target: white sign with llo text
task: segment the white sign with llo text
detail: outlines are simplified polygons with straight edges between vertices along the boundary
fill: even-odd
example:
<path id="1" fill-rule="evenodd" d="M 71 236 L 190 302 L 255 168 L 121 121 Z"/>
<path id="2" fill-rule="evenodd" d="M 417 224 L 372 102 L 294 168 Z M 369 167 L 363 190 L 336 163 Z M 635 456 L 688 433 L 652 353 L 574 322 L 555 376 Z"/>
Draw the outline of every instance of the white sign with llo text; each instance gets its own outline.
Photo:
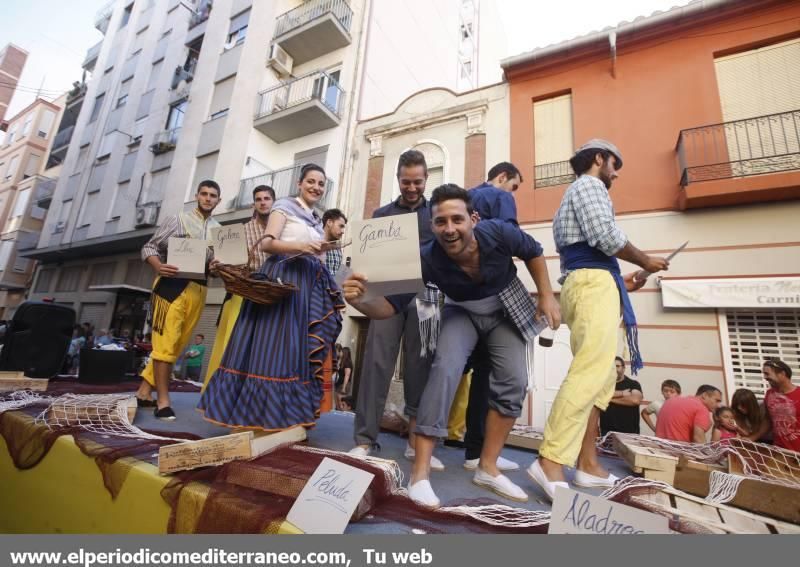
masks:
<path id="1" fill-rule="evenodd" d="M 666 534 L 670 533 L 667 517 L 662 516 L 562 487 L 557 487 L 552 508 L 549 534 L 631 535 L 648 534 Z"/>
<path id="2" fill-rule="evenodd" d="M 360 501 L 374 478 L 373 474 L 326 457 L 305 485 L 287 516 L 286 520 L 307 534 L 343 534 Z"/>
<path id="3" fill-rule="evenodd" d="M 225 264 L 234 265 L 245 265 L 248 261 L 248 254 L 244 224 L 237 224 L 212 229 L 212 243 L 215 259 Z"/>
<path id="4" fill-rule="evenodd" d="M 191 279 L 204 279 L 206 276 L 206 255 L 209 242 L 203 239 L 181 238 L 170 237 L 168 243 L 167 263 L 178 268 L 178 273 L 175 277 Z"/>
<path id="5" fill-rule="evenodd" d="M 353 271 L 368 276 L 367 298 L 405 293 L 416 293 L 424 288 L 422 280 L 417 214 L 405 214 L 352 222 L 352 250 L 351 267 Z"/>

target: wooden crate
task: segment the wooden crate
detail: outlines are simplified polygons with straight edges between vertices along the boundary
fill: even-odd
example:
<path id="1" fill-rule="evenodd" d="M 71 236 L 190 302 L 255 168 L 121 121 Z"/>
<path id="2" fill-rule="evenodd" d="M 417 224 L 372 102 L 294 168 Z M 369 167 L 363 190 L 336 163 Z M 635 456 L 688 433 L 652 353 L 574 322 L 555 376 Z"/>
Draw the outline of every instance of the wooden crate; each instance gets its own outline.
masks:
<path id="1" fill-rule="evenodd" d="M 543 432 L 534 429 L 530 427 L 517 427 L 512 430 L 507 439 L 506 444 L 510 446 L 520 448 L 538 451 L 543 441 Z"/>
<path id="2" fill-rule="evenodd" d="M 642 474 L 644 478 L 666 482 L 670 484 L 674 483 L 674 476 L 678 461 L 677 457 L 666 454 L 655 449 L 638 445 L 635 441 L 612 436 L 614 449 L 619 456 L 624 459 L 635 473 Z"/>
<path id="3" fill-rule="evenodd" d="M 723 504 L 714 504 L 697 497 L 672 488 L 667 488 L 662 491 L 630 497 L 632 505 L 637 503 L 649 509 L 655 508 L 669 515 L 695 522 L 704 526 L 714 533 L 721 534 L 800 534 L 800 526 L 790 524 Z"/>

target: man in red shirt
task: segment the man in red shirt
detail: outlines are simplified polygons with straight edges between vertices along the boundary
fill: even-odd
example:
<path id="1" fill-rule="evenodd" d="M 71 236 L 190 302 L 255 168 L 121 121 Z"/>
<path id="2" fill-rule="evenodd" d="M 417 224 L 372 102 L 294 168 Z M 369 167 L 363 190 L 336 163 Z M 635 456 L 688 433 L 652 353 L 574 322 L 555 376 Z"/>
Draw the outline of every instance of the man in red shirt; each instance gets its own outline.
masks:
<path id="1" fill-rule="evenodd" d="M 786 363 L 778 359 L 769 359 L 763 365 L 763 377 L 771 387 L 765 395 L 764 402 L 772 429 L 775 446 L 794 451 L 800 452 L 800 389 L 791 382 L 792 370 Z"/>
<path id="2" fill-rule="evenodd" d="M 695 397 L 688 397 L 676 396 L 665 401 L 660 412 L 656 427 L 656 436 L 665 439 L 684 442 L 705 443 L 707 431 L 711 428 L 712 422 L 710 414 L 719 406 L 722 400 L 721 391 L 716 387 L 709 385 L 703 385 L 698 388 Z"/>

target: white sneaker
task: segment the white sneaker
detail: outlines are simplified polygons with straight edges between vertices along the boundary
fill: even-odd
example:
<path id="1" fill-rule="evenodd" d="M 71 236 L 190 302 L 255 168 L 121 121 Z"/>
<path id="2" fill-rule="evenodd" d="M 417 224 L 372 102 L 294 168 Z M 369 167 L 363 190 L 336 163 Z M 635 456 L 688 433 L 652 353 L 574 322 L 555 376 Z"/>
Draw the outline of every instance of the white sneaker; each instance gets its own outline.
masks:
<path id="1" fill-rule="evenodd" d="M 609 473 L 608 477 L 599 477 L 585 472 L 578 469 L 576 469 L 573 483 L 577 486 L 585 488 L 612 488 L 619 479 L 617 476 Z"/>
<path id="2" fill-rule="evenodd" d="M 528 502 L 528 495 L 520 487 L 516 485 L 509 479 L 505 475 L 501 474 L 495 477 L 479 468 L 478 467 L 473 478 L 473 483 L 477 485 L 491 490 L 502 497 L 519 502 Z"/>
<path id="3" fill-rule="evenodd" d="M 549 481 L 537 460 L 528 467 L 527 472 L 528 476 L 538 485 L 541 487 L 547 497 L 552 501 L 554 498 L 556 488 L 560 486 L 568 489 L 568 483 L 561 481 Z"/>
<path id="4" fill-rule="evenodd" d="M 434 492 L 430 483 L 429 480 L 421 480 L 414 484 L 408 486 L 408 494 L 410 499 L 421 506 L 434 509 L 440 507 L 440 501 Z"/>
<path id="5" fill-rule="evenodd" d="M 440 472 L 445 470 L 445 466 L 435 455 L 431 455 L 430 464 L 430 470 Z M 413 462 L 415 459 L 415 449 L 408 445 L 407 446 L 404 454 L 405 458 Z"/>
<path id="6" fill-rule="evenodd" d="M 370 453 L 370 448 L 362 446 L 357 446 L 347 452 L 350 455 L 360 457 L 367 457 Z"/>
<path id="7" fill-rule="evenodd" d="M 497 468 L 501 471 L 505 472 L 519 470 L 520 466 L 517 462 L 512 461 L 499 456 L 496 463 Z M 478 458 L 464 461 L 463 467 L 467 470 L 473 471 L 478 469 L 480 459 Z"/>

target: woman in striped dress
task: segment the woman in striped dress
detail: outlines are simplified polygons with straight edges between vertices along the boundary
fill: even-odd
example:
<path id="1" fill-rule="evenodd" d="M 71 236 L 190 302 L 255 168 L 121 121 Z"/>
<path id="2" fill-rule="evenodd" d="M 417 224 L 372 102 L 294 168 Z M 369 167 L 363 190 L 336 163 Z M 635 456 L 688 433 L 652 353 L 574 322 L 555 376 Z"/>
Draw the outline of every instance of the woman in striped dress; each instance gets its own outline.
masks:
<path id="1" fill-rule="evenodd" d="M 314 427 L 325 391 L 331 384 L 323 384 L 323 364 L 341 328 L 343 299 L 323 260 L 328 247 L 324 241 L 321 220 L 312 207 L 324 196 L 326 179 L 324 170 L 316 164 L 303 166 L 298 184 L 299 196 L 277 200 L 272 209 L 266 232 L 270 237 L 263 242 L 263 249 L 271 255 L 259 272 L 296 286 L 297 290 L 278 303 L 264 306 L 245 301 L 218 370 L 212 376 L 198 406 L 206 420 L 224 426 L 274 432 L 298 426 Z"/>

